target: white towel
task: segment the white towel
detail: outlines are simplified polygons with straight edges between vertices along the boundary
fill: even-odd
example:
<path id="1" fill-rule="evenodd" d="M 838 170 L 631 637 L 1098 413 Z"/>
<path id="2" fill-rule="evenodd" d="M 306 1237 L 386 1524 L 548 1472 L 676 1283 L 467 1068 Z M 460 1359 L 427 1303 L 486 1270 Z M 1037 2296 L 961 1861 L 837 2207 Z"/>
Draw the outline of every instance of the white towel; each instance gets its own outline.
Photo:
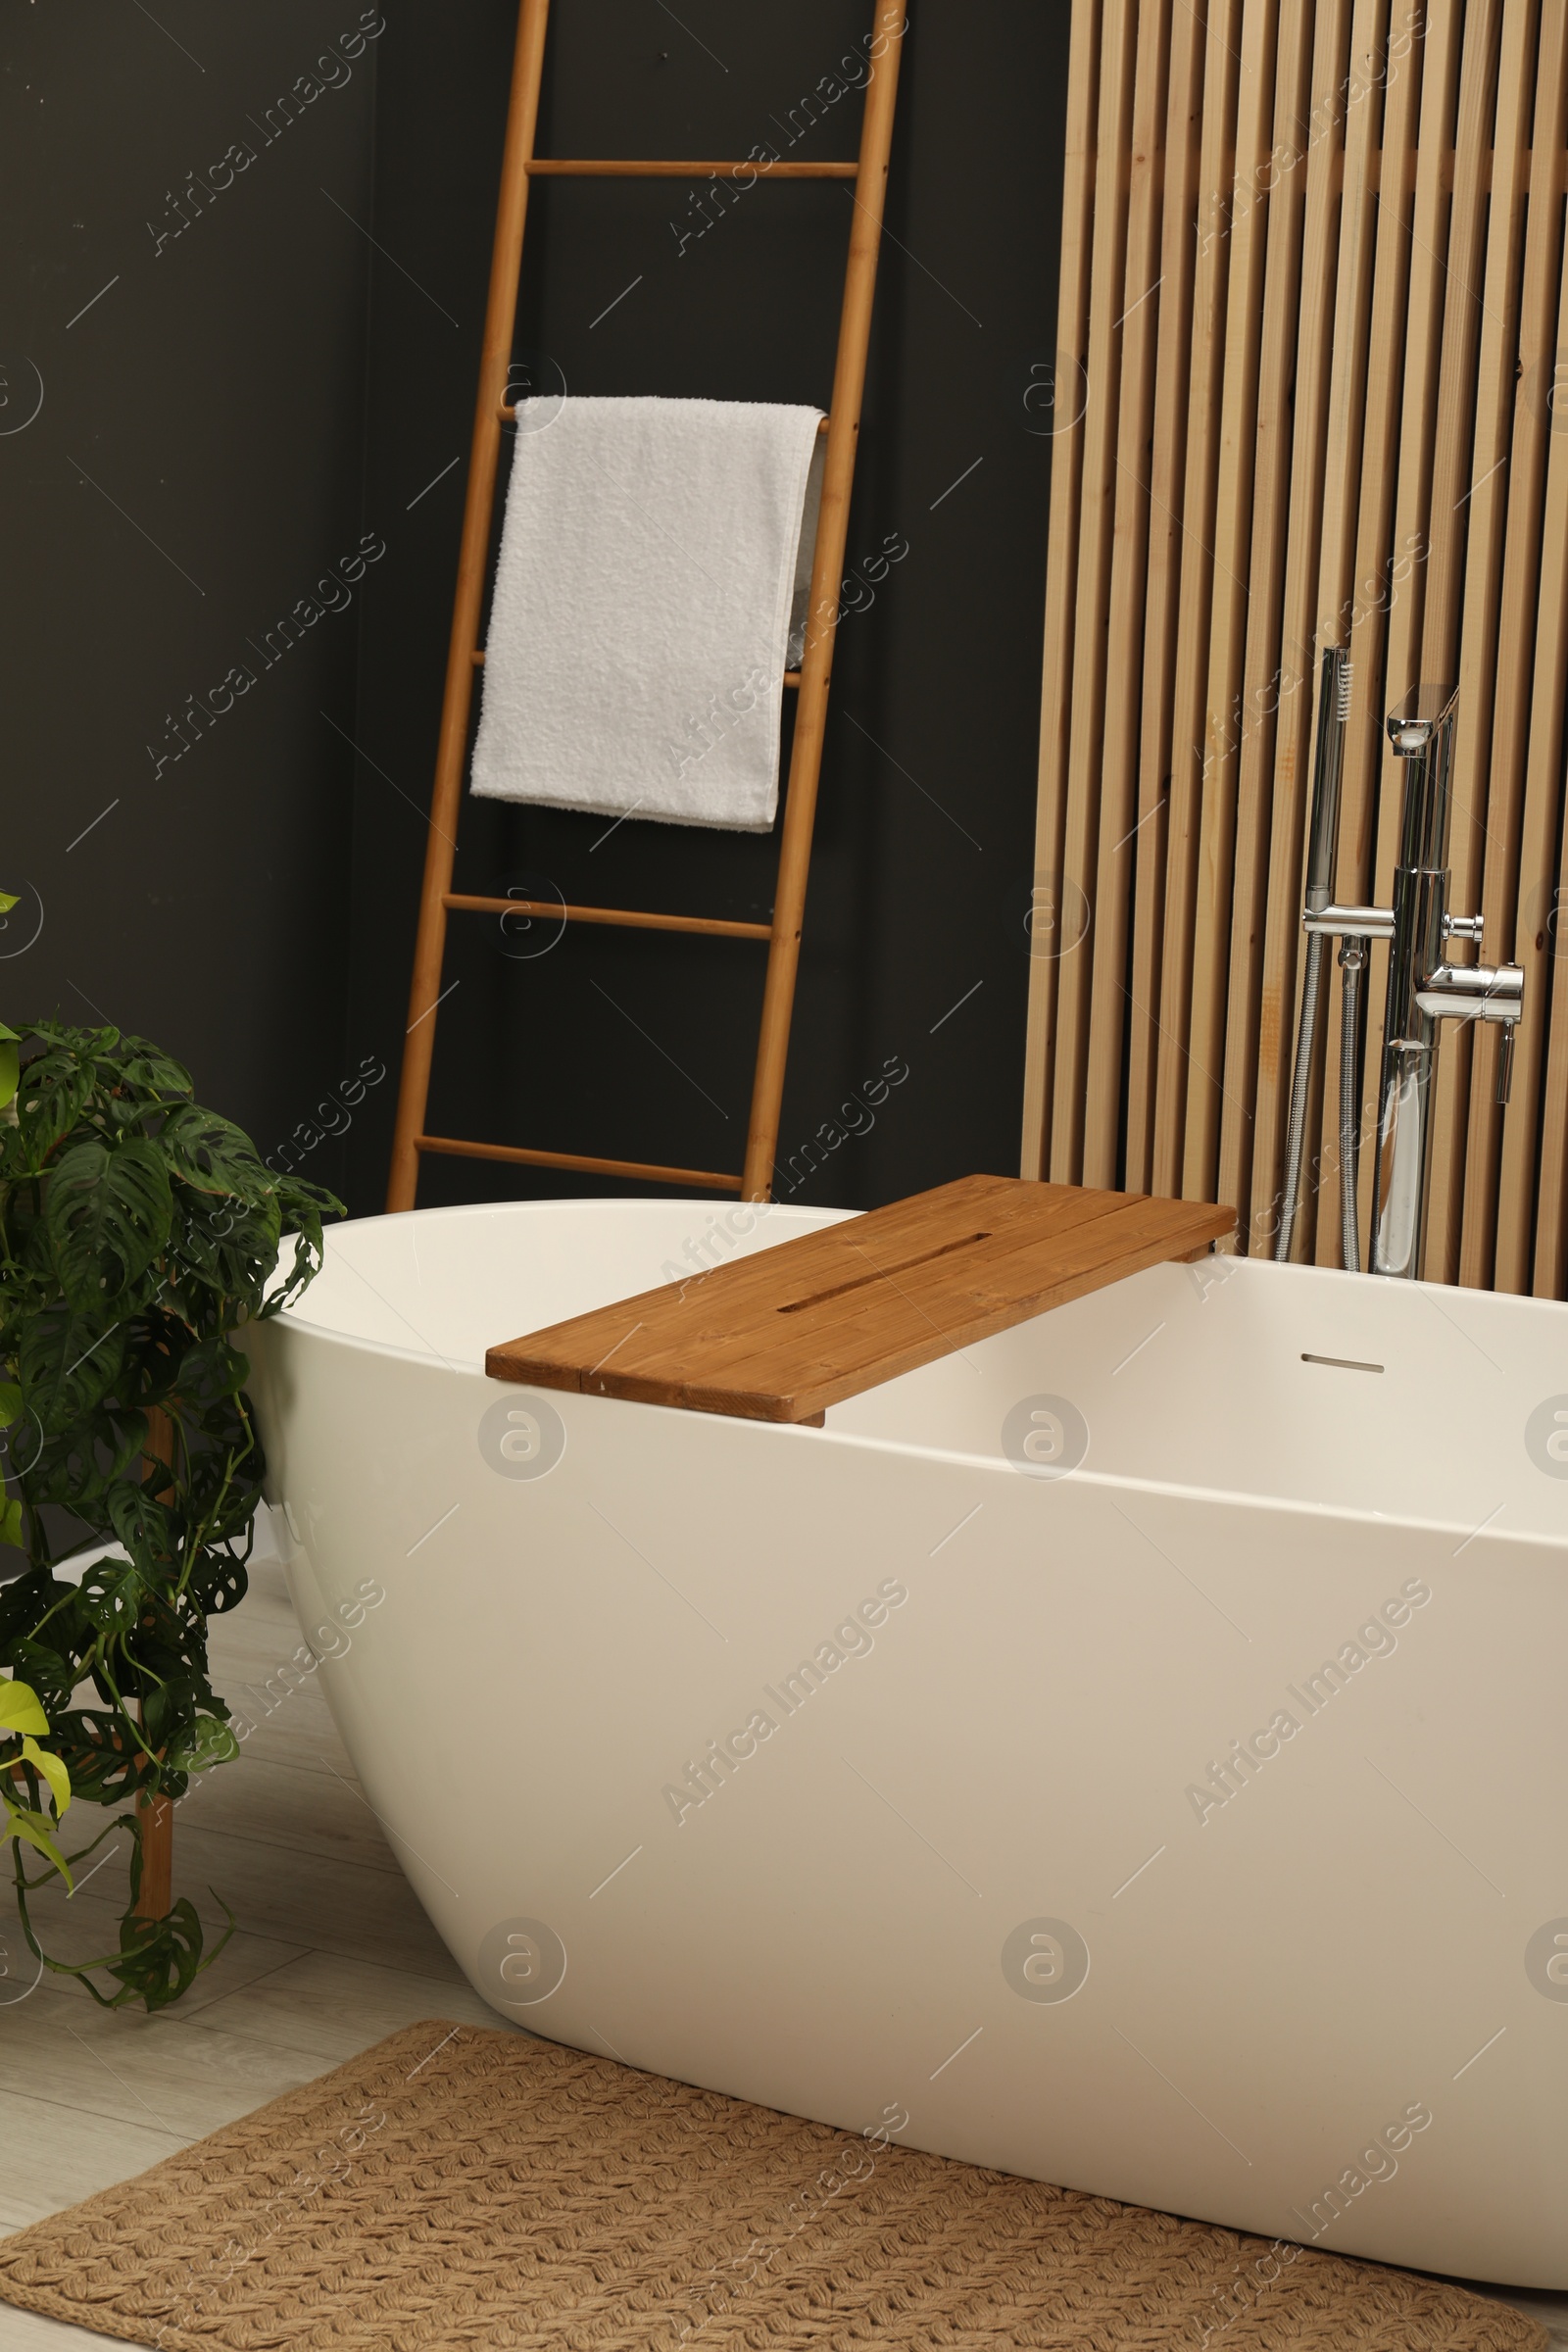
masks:
<path id="1" fill-rule="evenodd" d="M 570 398 L 521 402 L 493 598 L 470 790 L 478 795 L 602 813 L 753 831 L 768 831 L 776 814 L 782 684 L 806 492 L 820 413 L 810 408 L 714 401 Z"/>

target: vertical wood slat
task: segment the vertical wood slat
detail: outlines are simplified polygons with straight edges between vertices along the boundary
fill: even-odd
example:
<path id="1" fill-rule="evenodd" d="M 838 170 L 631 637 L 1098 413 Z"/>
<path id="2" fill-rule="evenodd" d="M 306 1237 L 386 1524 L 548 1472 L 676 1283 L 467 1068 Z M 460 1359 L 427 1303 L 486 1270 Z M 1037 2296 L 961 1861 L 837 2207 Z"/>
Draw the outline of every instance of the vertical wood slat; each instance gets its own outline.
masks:
<path id="1" fill-rule="evenodd" d="M 1248 1201 L 1253 1143 L 1253 1102 L 1275 741 L 1287 660 L 1281 640 L 1288 544 L 1293 390 L 1297 372 L 1303 222 L 1307 175 L 1314 12 L 1306 0 L 1288 0 L 1282 11 L 1276 77 L 1256 423 L 1252 531 L 1239 739 L 1228 970 L 1222 1047 L 1225 1084 L 1219 1117 L 1217 1190 L 1241 1208 Z M 1217 925 L 1226 915 L 1222 901 L 1215 907 Z"/>
<path id="2" fill-rule="evenodd" d="M 1434 456 L 1430 565 L 1423 638 L 1423 673 L 1458 682 L 1461 621 L 1476 475 L 1474 461 L 1478 396 L 1477 369 L 1486 316 L 1487 196 L 1485 177 L 1495 109 L 1497 57 L 1502 19 L 1500 0 L 1467 0 L 1447 258 L 1439 419 Z M 1422 1272 L 1429 1278 L 1451 1283 L 1457 1272 L 1461 1188 L 1452 1159 L 1462 1146 L 1468 1104 L 1473 1024 L 1444 1024 L 1432 1093 L 1432 1157 Z M 1454 911 L 1469 912 L 1476 859 L 1473 739 L 1461 698 L 1456 733 L 1453 808 L 1449 858 Z"/>
<path id="3" fill-rule="evenodd" d="M 1378 215 L 1374 181 L 1381 130 L 1388 16 L 1387 0 L 1355 0 L 1352 29 L 1328 460 L 1318 604 L 1318 643 L 1347 645 L 1353 615 L 1363 431 L 1370 358 Z M 1310 1241 L 1317 1263 L 1338 1264 L 1340 1256 L 1339 977 L 1326 950 L 1319 1004 L 1323 1079 L 1315 1131 L 1318 1137 Z M 1360 812 L 1343 790 L 1337 888 L 1346 891 L 1358 840 Z"/>
<path id="4" fill-rule="evenodd" d="M 1218 457 L 1217 410 L 1223 370 L 1228 247 L 1223 220 L 1233 182 L 1239 0 L 1210 0 L 1205 41 L 1203 125 L 1200 151 L 1184 494 L 1180 623 L 1174 687 L 1152 1190 L 1161 1197 L 1179 1194 L 1185 1122 L 1193 932 L 1201 787 L 1203 711 L 1207 675 L 1206 643 L 1213 580 L 1212 534 Z"/>
<path id="5" fill-rule="evenodd" d="M 1127 1012 L 1128 1109 L 1123 1181 L 1127 1189 L 1144 1192 L 1150 1187 L 1158 1034 L 1159 949 L 1163 924 L 1171 711 L 1180 608 L 1181 504 L 1187 434 L 1188 354 L 1191 334 L 1197 191 L 1201 135 L 1204 13 L 1200 5 L 1175 8 L 1171 26 L 1164 168 L 1159 328 L 1150 480 L 1148 581 L 1142 686 L 1138 824 L 1133 846 L 1133 934 Z"/>
<path id="6" fill-rule="evenodd" d="M 1560 718 L 1568 610 L 1568 470 L 1557 461 L 1554 514 L 1546 478 L 1547 453 L 1568 442 L 1568 432 L 1552 439 L 1555 362 L 1568 328 L 1558 323 L 1564 258 L 1562 207 L 1534 189 L 1529 203 L 1517 387 L 1509 473 L 1507 551 L 1490 793 L 1523 801 L 1508 889 L 1489 856 L 1485 911 L 1496 948 L 1526 968 L 1524 1017 L 1518 1026 L 1512 1102 L 1503 1119 L 1493 1283 L 1499 1290 L 1522 1295 L 1532 1288 L 1531 1248 L 1540 1108 L 1554 944 L 1548 887 L 1559 808 Z M 1568 10 L 1553 5 L 1543 10 L 1532 149 L 1535 157 L 1555 157 L 1568 137 Z"/>
<path id="7" fill-rule="evenodd" d="M 1030 916 L 1030 967 L 1021 1174 L 1037 1181 L 1044 1176 L 1049 1153 L 1062 914 L 1060 886 L 1071 710 L 1079 496 L 1084 453 L 1085 384 L 1097 159 L 1095 144 L 1101 24 L 1101 0 L 1074 0 L 1066 111 L 1062 238 L 1053 401 L 1058 409 L 1070 398 L 1073 413 L 1057 424 L 1053 441 L 1041 737 L 1036 824 L 1036 867 Z"/>
<path id="8" fill-rule="evenodd" d="M 1183 1193 L 1207 1199 L 1214 1178 L 1221 1105 L 1228 932 L 1225 909 L 1231 893 L 1244 666 L 1248 627 L 1259 393 L 1259 353 L 1269 203 L 1260 186 L 1272 126 L 1280 0 L 1248 0 L 1244 15 L 1230 239 L 1231 247 L 1214 546 L 1214 586 L 1209 629 L 1189 1023 L 1190 1049 L 1182 1169 Z"/>
<path id="9" fill-rule="evenodd" d="M 1279 709 L 1275 737 L 1260 998 L 1256 1034 L 1256 1070 L 1250 1219 L 1243 1217 L 1250 1248 L 1271 1250 L 1281 1208 L 1280 1186 L 1294 1054 L 1300 962 L 1301 880 L 1315 671 L 1313 637 L 1316 612 L 1336 286 L 1350 0 L 1319 0 L 1315 24 L 1296 370 Z"/>
<path id="10" fill-rule="evenodd" d="M 1497 762 L 1494 739 L 1504 585 L 1504 562 L 1527 205 L 1525 192 L 1539 29 L 1539 0 L 1506 0 L 1503 17 L 1487 228 L 1485 287 L 1469 513 L 1455 779 L 1455 911 L 1491 910 L 1489 959 L 1500 957 L 1503 923 L 1517 891 L 1519 777 Z M 1491 1280 L 1494 1250 L 1501 1111 L 1494 1102 L 1497 1035 L 1482 1036 L 1478 1024 L 1470 1048 L 1471 1099 L 1454 1110 L 1456 1163 L 1446 1170 L 1448 1220 L 1457 1235 L 1456 1279 L 1475 1288 Z M 1522 612 L 1510 611 L 1508 636 L 1528 642 Z M 1516 564 L 1510 585 L 1517 601 L 1524 585 Z"/>
<path id="11" fill-rule="evenodd" d="M 1428 576 L 1433 464 L 1439 390 L 1449 198 L 1447 175 L 1458 97 L 1461 24 L 1457 10 L 1446 6 L 1429 19 L 1425 30 L 1404 338 L 1402 397 L 1384 690 L 1384 703 L 1390 708 L 1424 677 L 1421 654 Z M 1379 905 L 1391 904 L 1403 769 L 1386 743 L 1382 744 L 1373 896 Z M 1371 1092 L 1376 1093 L 1382 1056 L 1388 949 L 1376 947 L 1367 966 L 1365 1058 Z M 1369 1228 L 1376 1159 L 1370 1148 L 1361 1156 L 1361 1230 Z"/>
<path id="12" fill-rule="evenodd" d="M 1123 286 L 1129 191 L 1123 162 L 1131 132 L 1139 0 L 1104 0 L 1097 141 L 1101 167 L 1097 174 L 1088 349 L 1088 410 L 1080 498 L 1072 686 L 1062 874 L 1063 905 L 1087 902 L 1091 911 L 1091 940 L 1100 915 L 1094 900 L 1100 779 L 1104 743 L 1107 643 L 1118 471 L 1121 290 Z M 1055 1088 L 1049 1162 L 1053 1181 L 1077 1182 L 1080 1175 L 1093 947 L 1061 958 L 1056 1016 Z"/>
<path id="13" fill-rule="evenodd" d="M 1091 970 L 1081 1182 L 1109 1190 L 1118 1180 L 1122 1048 L 1126 1013 L 1125 969 L 1137 819 L 1141 703 L 1133 688 L 1143 666 L 1151 509 L 1150 464 L 1160 312 L 1161 189 L 1170 18 L 1164 8 L 1145 6 L 1140 9 L 1127 235 L 1120 313 L 1120 412 L 1116 431 L 1117 469 L 1107 654 L 1103 754 L 1100 772 L 1094 922 L 1087 948 Z"/>

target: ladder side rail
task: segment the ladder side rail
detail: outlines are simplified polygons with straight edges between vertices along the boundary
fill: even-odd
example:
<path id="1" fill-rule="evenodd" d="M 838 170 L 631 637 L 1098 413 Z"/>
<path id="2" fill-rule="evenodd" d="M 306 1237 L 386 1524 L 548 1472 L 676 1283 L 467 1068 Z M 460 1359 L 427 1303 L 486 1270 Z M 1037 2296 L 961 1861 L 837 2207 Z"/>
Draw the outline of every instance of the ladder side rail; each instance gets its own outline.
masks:
<path id="1" fill-rule="evenodd" d="M 445 896 L 451 889 L 475 664 L 471 657 L 477 638 L 501 441 L 500 405 L 506 394 L 515 315 L 550 0 L 521 0 L 514 65 L 455 600 L 387 1200 L 389 1212 L 414 1208 L 418 1178 L 417 1137 L 423 1128 L 430 1079 L 446 933 Z"/>
<path id="2" fill-rule="evenodd" d="M 745 1200 L 767 1200 L 775 1162 L 837 624 L 837 595 L 843 571 L 885 199 L 905 16 L 904 0 L 875 0 L 871 73 L 865 97 L 808 620 L 793 744 L 742 1188 Z"/>

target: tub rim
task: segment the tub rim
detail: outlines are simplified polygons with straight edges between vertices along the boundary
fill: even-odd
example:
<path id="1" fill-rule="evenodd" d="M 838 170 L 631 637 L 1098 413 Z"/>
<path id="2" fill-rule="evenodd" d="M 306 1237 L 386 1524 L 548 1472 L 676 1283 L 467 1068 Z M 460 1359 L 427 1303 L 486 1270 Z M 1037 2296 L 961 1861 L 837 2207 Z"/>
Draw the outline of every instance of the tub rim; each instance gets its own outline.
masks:
<path id="1" fill-rule="evenodd" d="M 771 1441 L 822 1445 L 943 1465 L 999 1477 L 1012 1469 L 1004 1458 L 848 1430 L 696 1411 L 686 1408 L 491 1380 L 480 1362 L 461 1362 L 299 1321 L 287 1324 L 292 1337 L 413 1365 L 435 1374 L 477 1381 L 496 1397 L 511 1396 L 567 1396 L 583 1408 L 612 1407 L 668 1417 L 684 1425 L 695 1422 L 765 1433 Z M 1294 1517 L 1369 1529 L 1388 1529 L 1463 1539 L 1454 1557 L 1483 1537 L 1554 1555 L 1568 1555 L 1568 1538 L 1493 1526 L 1469 1527 L 1463 1521 L 1396 1514 L 1280 1494 L 1256 1494 L 1240 1489 L 1188 1484 L 1080 1466 L 1059 1480 L 1027 1480 L 1028 1485 L 1050 1490 L 1059 1484 L 1143 1494 L 1194 1504 L 1286 1513 Z M 269 1323 L 283 1325 L 284 1316 L 268 1318 Z"/>

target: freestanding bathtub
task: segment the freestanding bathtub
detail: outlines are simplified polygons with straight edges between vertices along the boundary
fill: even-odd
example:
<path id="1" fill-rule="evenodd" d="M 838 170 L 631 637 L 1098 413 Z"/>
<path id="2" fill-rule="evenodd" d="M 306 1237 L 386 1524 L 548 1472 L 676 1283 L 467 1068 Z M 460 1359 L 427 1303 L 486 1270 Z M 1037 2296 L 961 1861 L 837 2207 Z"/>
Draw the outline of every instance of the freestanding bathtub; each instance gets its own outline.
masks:
<path id="1" fill-rule="evenodd" d="M 547 2036 L 809 2117 L 1071 2186 L 1346 2252 L 1518 2284 L 1568 2287 L 1568 1307 L 1228 1258 L 1152 1270 L 829 1410 L 824 1429 L 789 1428 L 499 1385 L 482 1375 L 485 1346 L 828 1222 L 839 1212 L 677 1202 L 551 1202 L 421 1212 L 335 1229 L 321 1279 L 252 1345 L 274 1524 L 342 1737 L 437 1931 L 495 2010 Z"/>

